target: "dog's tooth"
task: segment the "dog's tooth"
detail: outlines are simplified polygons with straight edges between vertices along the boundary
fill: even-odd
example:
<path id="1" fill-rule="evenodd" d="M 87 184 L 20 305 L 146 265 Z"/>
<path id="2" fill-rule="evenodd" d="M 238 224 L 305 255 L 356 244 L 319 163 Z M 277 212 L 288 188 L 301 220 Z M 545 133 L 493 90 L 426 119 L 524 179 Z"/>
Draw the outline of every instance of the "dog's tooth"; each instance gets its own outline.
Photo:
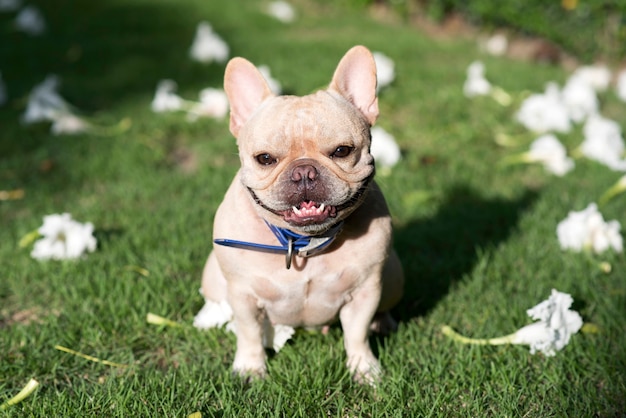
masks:
<path id="1" fill-rule="evenodd" d="M 299 216 L 301 216 L 302 215 L 301 210 L 300 211 L 297 207 L 293 206 L 292 208 L 294 213 Z"/>
<path id="2" fill-rule="evenodd" d="M 326 204 L 322 203 L 317 210 L 318 213 L 323 213 L 325 206 L 325 205 Z"/>

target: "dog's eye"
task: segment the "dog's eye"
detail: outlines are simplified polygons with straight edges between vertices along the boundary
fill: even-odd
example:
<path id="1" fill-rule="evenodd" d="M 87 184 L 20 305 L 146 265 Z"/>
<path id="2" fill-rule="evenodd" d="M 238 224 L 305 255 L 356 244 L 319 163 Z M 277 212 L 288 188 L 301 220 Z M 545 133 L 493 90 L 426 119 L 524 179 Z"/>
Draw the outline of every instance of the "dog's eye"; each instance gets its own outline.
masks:
<path id="1" fill-rule="evenodd" d="M 267 153 L 263 153 L 258 155 L 255 157 L 256 160 L 259 164 L 268 166 L 273 164 L 277 162 L 277 159 L 272 156 L 271 154 Z"/>
<path id="2" fill-rule="evenodd" d="M 335 149 L 335 151 L 331 154 L 331 158 L 344 158 L 346 157 L 353 151 L 354 147 L 348 146 L 340 146 Z"/>

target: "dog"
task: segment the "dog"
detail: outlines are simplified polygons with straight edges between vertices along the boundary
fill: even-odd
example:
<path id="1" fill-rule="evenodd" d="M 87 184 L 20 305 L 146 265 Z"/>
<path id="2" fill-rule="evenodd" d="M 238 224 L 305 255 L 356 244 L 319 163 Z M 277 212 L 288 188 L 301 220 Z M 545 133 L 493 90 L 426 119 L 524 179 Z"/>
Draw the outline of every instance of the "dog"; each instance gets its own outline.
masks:
<path id="1" fill-rule="evenodd" d="M 373 383 L 379 379 L 381 368 L 369 345 L 369 331 L 390 332 L 398 326 L 388 312 L 401 299 L 404 280 L 401 264 L 393 248 L 391 219 L 384 197 L 374 180 L 375 162 L 370 152 L 371 128 L 379 114 L 376 92 L 376 66 L 372 54 L 364 46 L 354 46 L 340 60 L 328 88 L 306 96 L 275 96 L 254 64 L 241 57 L 230 59 L 225 71 L 224 88 L 230 103 L 230 131 L 237 140 L 241 166 L 216 213 L 213 232 L 214 246 L 204 267 L 201 292 L 206 300 L 205 306 L 196 319 L 196 326 L 209 327 L 227 324 L 236 333 L 237 345 L 233 366 L 234 372 L 248 379 L 264 377 L 267 372 L 265 346 L 278 349 L 295 327 L 320 328 L 339 320 L 343 331 L 348 367 L 357 381 Z M 286 329 L 287 336 L 277 343 L 277 336 Z"/>

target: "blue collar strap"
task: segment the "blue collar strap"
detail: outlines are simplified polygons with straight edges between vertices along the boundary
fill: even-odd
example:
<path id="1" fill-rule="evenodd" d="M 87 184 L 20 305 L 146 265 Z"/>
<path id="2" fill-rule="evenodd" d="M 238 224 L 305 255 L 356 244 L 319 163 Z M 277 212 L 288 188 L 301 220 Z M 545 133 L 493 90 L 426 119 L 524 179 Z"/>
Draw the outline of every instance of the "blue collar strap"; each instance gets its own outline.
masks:
<path id="1" fill-rule="evenodd" d="M 295 254 L 301 257 L 309 257 L 320 253 L 329 246 L 340 232 L 343 226 L 343 222 L 339 223 L 332 228 L 321 235 L 311 236 L 301 235 L 287 229 L 278 227 L 265 222 L 279 241 L 280 245 L 272 245 L 255 243 L 228 239 L 215 239 L 214 243 L 218 245 L 278 254 L 286 254 L 286 269 L 290 268 L 292 259 Z"/>

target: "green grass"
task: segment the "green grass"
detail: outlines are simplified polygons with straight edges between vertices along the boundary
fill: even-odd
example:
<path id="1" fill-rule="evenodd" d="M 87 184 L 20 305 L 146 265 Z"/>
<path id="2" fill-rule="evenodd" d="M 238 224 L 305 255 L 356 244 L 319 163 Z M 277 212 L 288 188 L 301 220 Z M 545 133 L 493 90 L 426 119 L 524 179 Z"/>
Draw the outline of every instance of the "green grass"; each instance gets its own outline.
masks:
<path id="1" fill-rule="evenodd" d="M 32 39 L 10 29 L 11 14 L 0 14 L 0 68 L 12 101 L 0 110 L 0 190 L 24 189 L 24 199 L 0 202 L 0 404 L 14 395 L 33 377 L 41 383 L 34 395 L 0 413 L 9 416 L 185 416 L 199 410 L 205 416 L 455 416 L 611 417 L 626 414 L 626 261 L 622 253 L 589 257 L 559 250 L 555 226 L 571 210 L 581 210 L 618 179 L 618 174 L 590 161 L 578 160 L 575 170 L 563 178 L 552 177 L 537 166 L 499 167 L 501 158 L 527 148 L 502 149 L 493 140 L 495 132 L 523 133 L 513 120 L 514 106 L 505 109 L 489 99 L 466 100 L 461 91 L 467 65 L 477 57 L 486 61 L 488 78 L 521 99 L 523 90 L 539 91 L 547 80 L 563 81 L 568 75 L 557 68 L 481 56 L 473 40 L 431 40 L 406 24 L 377 21 L 365 12 L 338 9 L 329 2 L 298 1 L 299 22 L 284 26 L 259 13 L 259 1 L 148 0 L 87 2 L 39 1 L 50 28 L 46 36 Z M 269 361 L 270 378 L 247 386 L 230 374 L 236 339 L 226 332 L 152 326 L 144 320 L 149 311 L 189 325 L 203 303 L 198 291 L 202 266 L 211 247 L 212 218 L 238 164 L 237 151 L 226 121 L 202 120 L 189 124 L 183 115 L 157 115 L 149 107 L 158 79 L 175 78 L 184 97 L 194 97 L 201 88 L 220 85 L 224 66 L 195 64 L 186 57 L 197 22 L 207 18 L 232 47 L 232 53 L 269 66 L 289 93 L 304 94 L 329 81 L 337 61 L 350 46 L 358 43 L 383 52 L 396 61 L 397 81 L 380 95 L 381 126 L 394 134 L 405 154 L 389 176 L 378 178 L 394 215 L 396 244 L 407 274 L 405 297 L 394 312 L 401 329 L 388 338 L 371 340 L 386 372 L 377 390 L 354 384 L 345 369 L 341 329 L 335 326 L 328 335 L 302 333 Z M 524 311 L 547 297 L 552 287 L 571 294 L 584 320 L 600 327 L 598 334 L 580 333 L 556 357 L 530 356 L 526 347 L 473 347 L 458 344 L 439 333 L 445 323 L 467 336 L 486 337 L 508 334 L 529 321 Z M 50 72 L 62 77 L 61 95 L 87 115 L 106 125 L 128 117 L 134 124 L 121 136 L 50 136 L 48 125 L 24 126 L 18 122 L 30 89 Z M 78 262 L 38 262 L 17 244 L 24 235 L 40 226 L 44 215 L 65 212 L 95 225 L 99 249 Z M 603 112 L 625 125 L 624 106 L 610 92 L 603 96 Z M 57 344 L 107 360 L 130 365 L 124 369 L 113 368 L 56 350 Z M 626 223 L 623 196 L 603 208 L 604 217 Z M 561 138 L 572 150 L 581 137 L 574 134 Z M 611 262 L 613 272 L 605 275 L 596 265 L 601 261 Z M 129 265 L 148 270 L 147 277 Z"/>

